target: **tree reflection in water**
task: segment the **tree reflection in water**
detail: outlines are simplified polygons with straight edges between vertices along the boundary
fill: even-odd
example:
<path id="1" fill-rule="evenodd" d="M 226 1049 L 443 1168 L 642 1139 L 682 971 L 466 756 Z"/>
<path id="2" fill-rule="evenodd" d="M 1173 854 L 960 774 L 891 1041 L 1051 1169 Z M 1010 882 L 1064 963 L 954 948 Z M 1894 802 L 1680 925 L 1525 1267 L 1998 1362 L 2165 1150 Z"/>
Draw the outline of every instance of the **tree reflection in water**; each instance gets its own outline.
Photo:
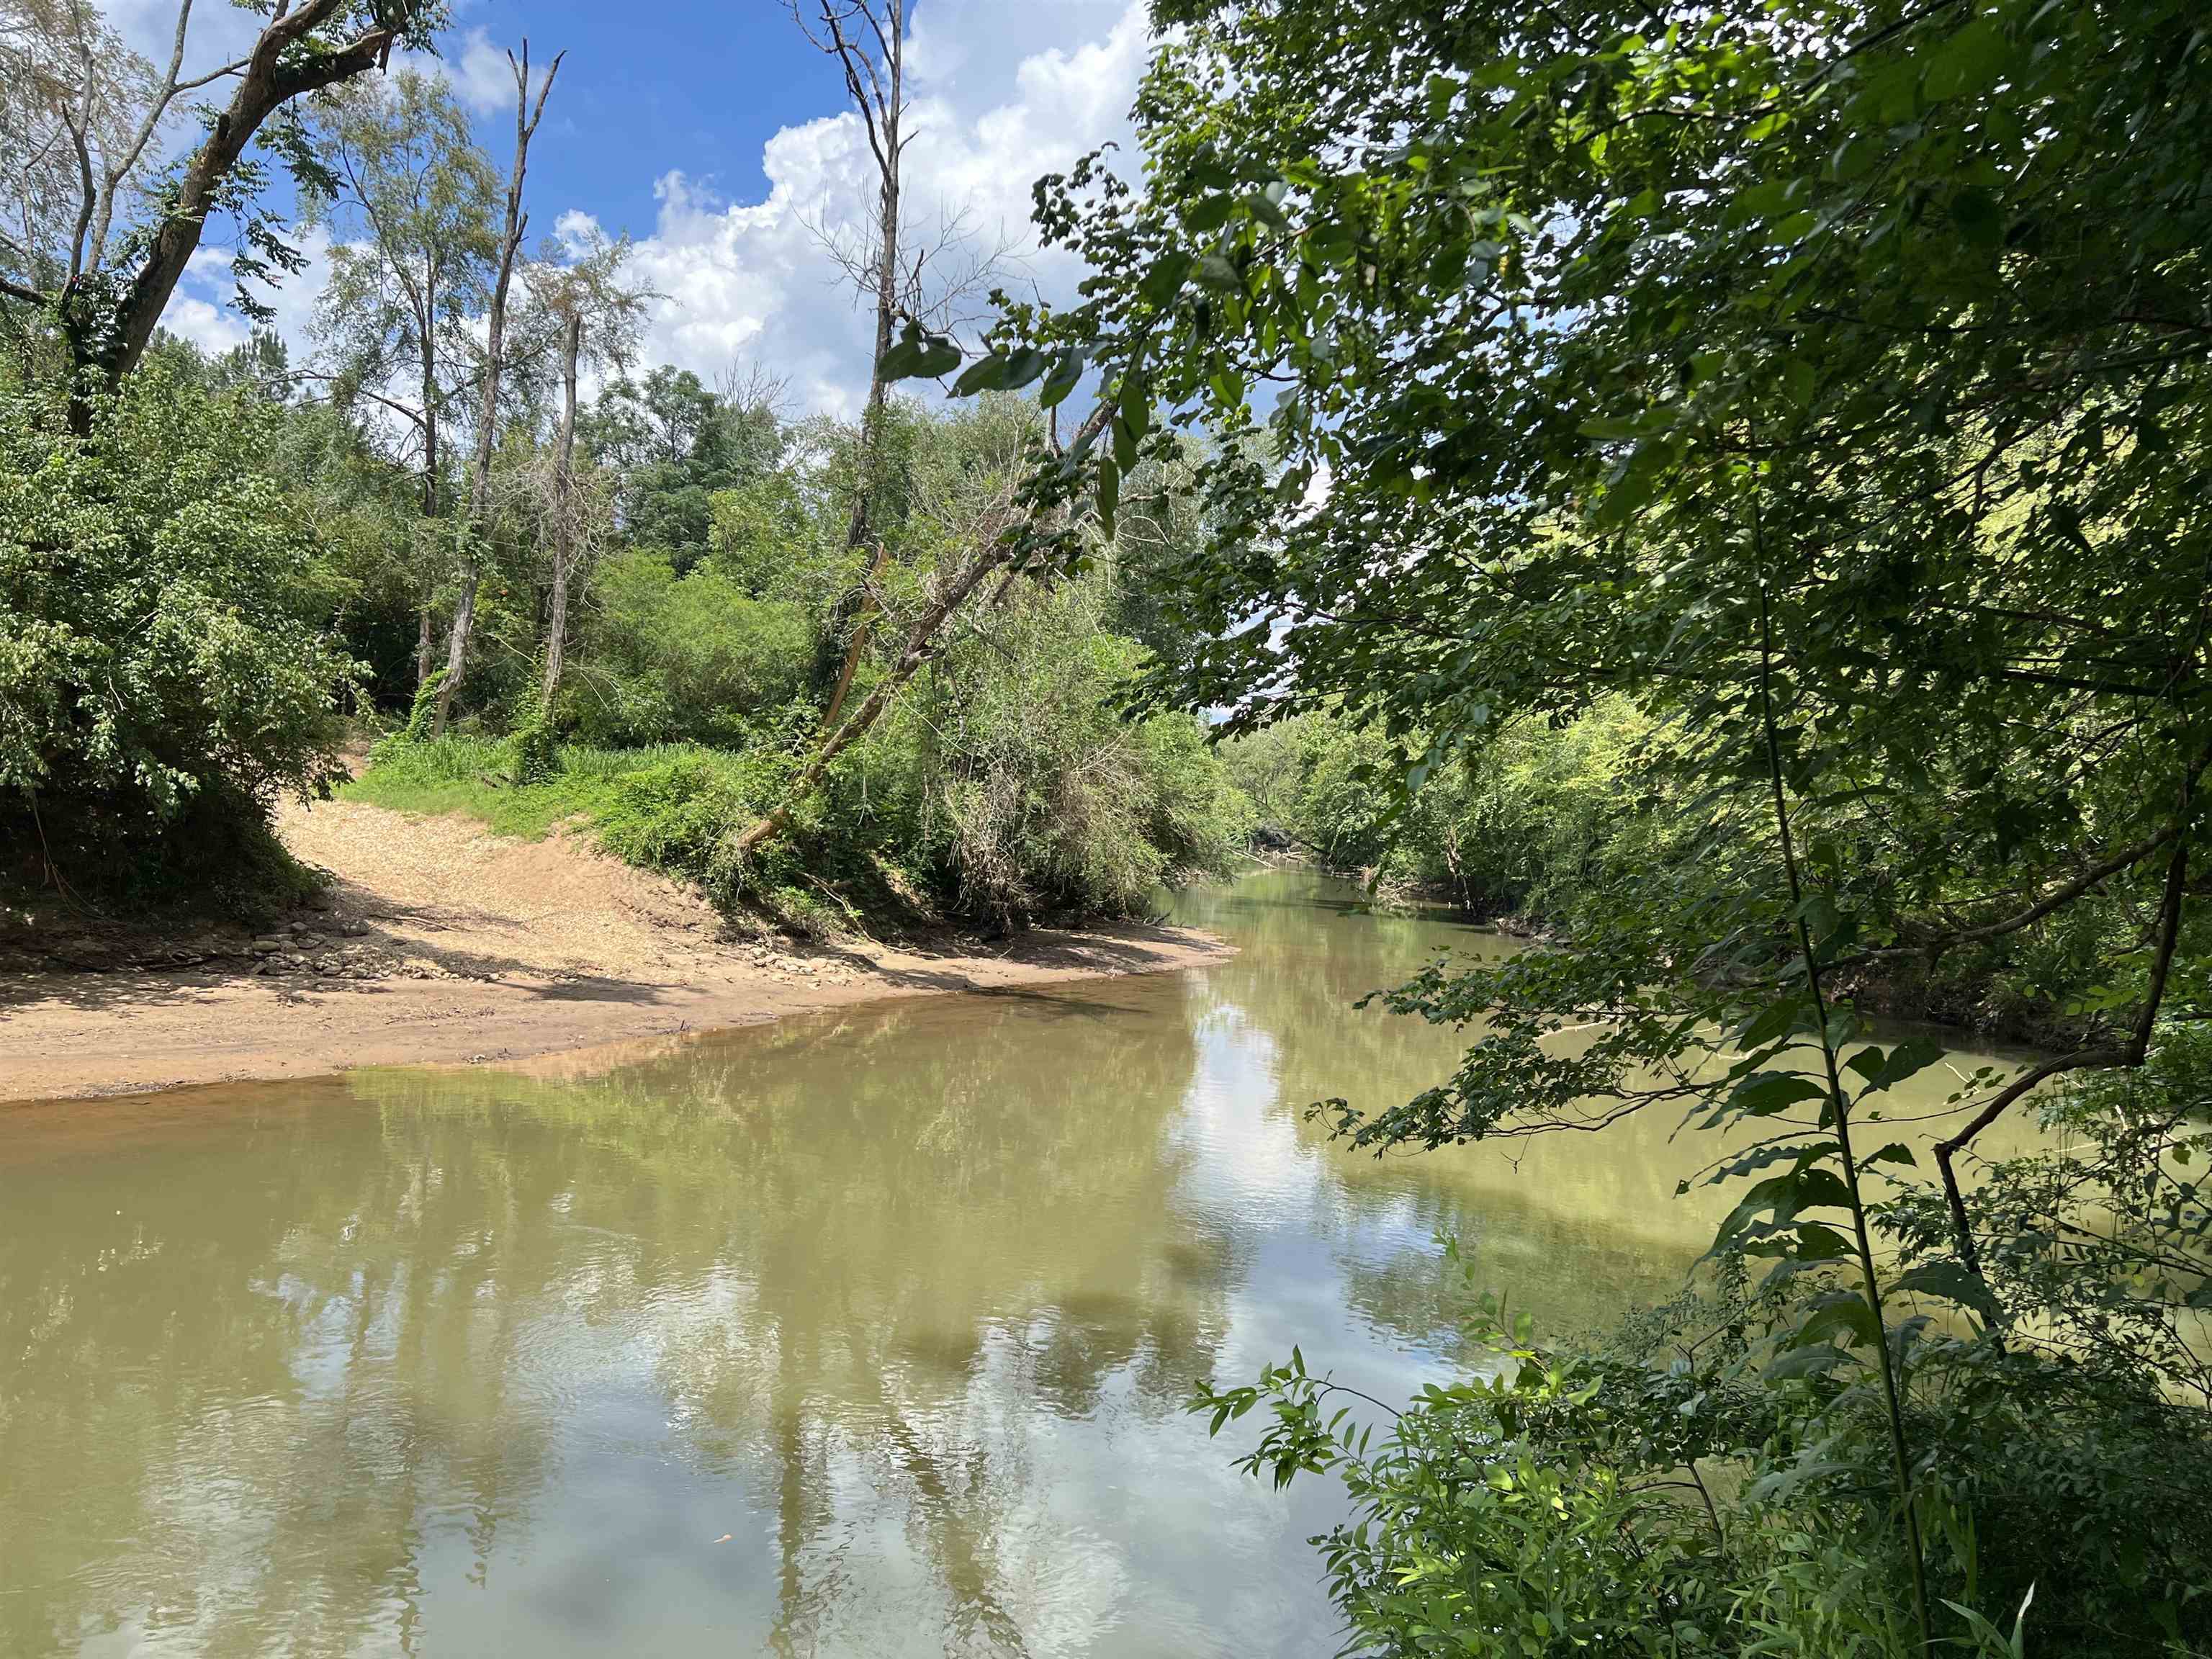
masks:
<path id="1" fill-rule="evenodd" d="M 1429 920 L 1373 918 L 1313 878 L 1278 873 L 1184 899 L 1191 918 L 1234 936 L 1243 954 L 1204 975 L 882 1006 L 703 1039 L 596 1077 L 415 1072 L 9 1114 L 0 1141 L 0 1651 L 44 1653 L 670 1652 L 1330 1653 L 1336 1644 L 1304 1539 L 1326 1522 L 1325 1493 L 1276 1498 L 1243 1484 L 1182 1407 L 1200 1378 L 1245 1374 L 1290 1346 L 1388 1398 L 1449 1370 L 1455 1308 L 1432 1237 L 1459 1233 L 1484 1277 L 1553 1325 L 1594 1324 L 1676 1282 L 1711 1224 L 1673 1186 L 1710 1149 L 1669 1146 L 1662 1123 L 1509 1158 L 1494 1147 L 1377 1164 L 1336 1149 L 1300 1109 L 1317 1096 L 1403 1097 L 1443 1073 L 1458 1039 L 1349 1007 L 1439 947 L 1502 949 L 1492 937 Z"/>

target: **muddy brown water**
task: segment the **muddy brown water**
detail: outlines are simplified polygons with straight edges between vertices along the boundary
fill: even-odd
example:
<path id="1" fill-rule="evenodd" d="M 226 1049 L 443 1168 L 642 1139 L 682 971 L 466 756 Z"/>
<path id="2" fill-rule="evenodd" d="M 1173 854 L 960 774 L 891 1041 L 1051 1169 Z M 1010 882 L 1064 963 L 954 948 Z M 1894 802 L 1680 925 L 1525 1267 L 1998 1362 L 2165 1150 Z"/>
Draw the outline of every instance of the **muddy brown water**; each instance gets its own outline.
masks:
<path id="1" fill-rule="evenodd" d="M 1464 1361 L 1438 1236 L 1456 1234 L 1478 1276 L 1554 1330 L 1595 1327 L 1673 1290 L 1709 1238 L 1717 1205 L 1674 1189 L 1714 1148 L 1655 1117 L 1604 1134 L 1376 1161 L 1334 1147 L 1300 1109 L 1333 1094 L 1384 1105 L 1443 1077 L 1457 1051 L 1451 1035 L 1350 1006 L 1434 953 L 1509 949 L 1493 935 L 1446 921 L 1366 915 L 1350 888 L 1277 871 L 1180 899 L 1178 918 L 1230 936 L 1236 959 L 1186 974 L 866 1008 L 714 1036 L 594 1078 L 404 1070 L 93 1104 L 0 1109 L 0 1655 L 1332 1655 L 1340 1637 L 1306 1540 L 1337 1514 L 1322 1482 L 1278 1493 L 1229 1467 L 1250 1434 L 1211 1441 L 1183 1405 L 1201 1379 L 1243 1380 L 1290 1350 L 1384 1401 L 1454 1374 Z"/>

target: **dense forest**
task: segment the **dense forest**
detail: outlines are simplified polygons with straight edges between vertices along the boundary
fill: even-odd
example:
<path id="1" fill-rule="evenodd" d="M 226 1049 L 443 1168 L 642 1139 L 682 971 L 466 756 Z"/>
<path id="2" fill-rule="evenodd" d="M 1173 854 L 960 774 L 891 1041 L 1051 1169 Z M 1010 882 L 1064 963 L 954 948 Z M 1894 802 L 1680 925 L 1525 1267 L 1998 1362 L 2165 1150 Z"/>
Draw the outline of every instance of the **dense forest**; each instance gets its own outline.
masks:
<path id="1" fill-rule="evenodd" d="M 796 416 L 770 376 L 719 387 L 635 359 L 641 289 L 619 241 L 525 243 L 527 150 L 556 80 L 518 58 L 513 160 L 480 153 L 439 82 L 377 63 L 443 21 L 428 8 L 318 1 L 272 16 L 228 114 L 167 174 L 127 160 L 136 112 L 178 88 L 150 64 L 77 104 L 44 61 L 91 12 L 8 4 L 10 213 L 0 405 L 0 829 L 13 881 L 121 904 L 264 902 L 295 875 L 264 830 L 273 799 L 338 787 L 349 736 L 373 736 L 363 796 L 532 830 L 578 818 L 619 854 L 802 922 L 1137 912 L 1164 878 L 1226 871 L 1253 838 L 1544 932 L 1542 949 L 1435 966 L 1381 1000 L 1468 1042 L 1455 1075 L 1390 1108 L 1313 1107 L 1352 1150 L 1395 1155 L 1502 1137 L 1596 1134 L 1638 1113 L 1715 1135 L 1706 1179 L 1739 1200 L 1684 1295 L 1611 1333 L 1541 1332 L 1468 1286 L 1486 1361 L 1401 1409 L 1349 1396 L 1301 1358 L 1200 1388 L 1195 1406 L 1273 1482 L 1338 1481 L 1354 1513 L 1318 1542 L 1351 1651 L 1401 1655 L 2179 1655 L 2212 1652 L 2212 966 L 2202 796 L 2212 735 L 2212 34 L 2190 0 L 1783 0 L 1704 9 L 1159 0 L 1133 156 L 1107 150 L 1036 186 L 1038 234 L 1092 273 L 1070 304 L 994 298 L 984 334 L 964 331 L 900 216 L 902 9 L 863 46 L 849 6 L 803 7 L 875 137 L 878 240 L 848 252 L 877 344 L 860 419 Z M 282 263 L 286 228 L 250 205 L 276 165 L 346 243 L 307 360 L 270 337 L 212 361 L 161 333 L 161 307 L 214 205 L 249 216 L 249 257 Z M 2043 1057 L 1960 1079 L 1943 1139 L 1917 1153 L 1885 1099 L 1941 1051 L 1879 1015 L 1970 1023 L 2032 1039 Z M 54 110 L 125 165 L 102 175 L 34 130 Z M 1982 1135 L 2039 1113 L 2042 1151 L 1984 1158 Z"/>

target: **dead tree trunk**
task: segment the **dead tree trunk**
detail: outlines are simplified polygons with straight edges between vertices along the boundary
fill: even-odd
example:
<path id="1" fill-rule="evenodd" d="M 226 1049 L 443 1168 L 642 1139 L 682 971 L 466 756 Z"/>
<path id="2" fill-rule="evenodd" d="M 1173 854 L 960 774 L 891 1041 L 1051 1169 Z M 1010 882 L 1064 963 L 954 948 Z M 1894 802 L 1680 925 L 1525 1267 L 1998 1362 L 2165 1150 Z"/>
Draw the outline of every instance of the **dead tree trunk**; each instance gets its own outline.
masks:
<path id="1" fill-rule="evenodd" d="M 583 320 L 580 313 L 568 319 L 563 356 L 564 401 L 556 462 L 554 553 L 542 691 L 543 705 L 550 710 L 559 688 L 563 672 L 570 581 L 574 556 L 576 523 L 574 503 L 574 455 Z"/>
<path id="2" fill-rule="evenodd" d="M 443 553 L 435 545 L 442 517 L 441 471 L 436 338 L 434 321 L 438 276 L 434 266 L 426 272 L 424 299 L 417 307 L 422 402 L 422 433 L 423 458 L 419 502 L 425 542 L 417 548 L 424 561 L 422 599 L 420 611 L 417 647 L 418 690 L 428 684 L 434 670 L 432 605 L 434 592 L 434 571 Z"/>
<path id="3" fill-rule="evenodd" d="M 860 550 L 870 540 L 872 499 L 879 480 L 884 419 L 890 389 L 882 368 L 894 340 L 899 301 L 903 149 L 909 138 L 904 130 L 903 58 L 907 0 L 790 0 L 792 12 L 816 47 L 837 59 L 876 163 L 878 185 L 875 245 L 865 264 L 875 308 L 875 332 L 869 394 L 863 416 L 847 544 L 849 551 Z M 867 641 L 865 582 L 846 592 L 832 609 L 814 671 L 817 694 L 824 696 L 823 729 L 835 727 Z M 861 261 L 854 260 L 847 270 L 859 276 Z"/>
<path id="4" fill-rule="evenodd" d="M 517 88 L 515 154 L 507 192 L 505 221 L 494 289 L 488 313 L 486 355 L 471 467 L 466 546 L 448 649 L 446 676 L 437 693 L 433 734 L 443 735 L 455 696 L 465 676 L 482 572 L 482 553 L 489 538 L 490 480 L 501 379 L 504 365 L 507 310 L 514 269 L 528 222 L 523 202 L 529 148 L 564 55 L 557 55 L 548 70 L 533 106 L 530 97 L 528 42 L 525 40 L 520 58 L 507 55 Z"/>

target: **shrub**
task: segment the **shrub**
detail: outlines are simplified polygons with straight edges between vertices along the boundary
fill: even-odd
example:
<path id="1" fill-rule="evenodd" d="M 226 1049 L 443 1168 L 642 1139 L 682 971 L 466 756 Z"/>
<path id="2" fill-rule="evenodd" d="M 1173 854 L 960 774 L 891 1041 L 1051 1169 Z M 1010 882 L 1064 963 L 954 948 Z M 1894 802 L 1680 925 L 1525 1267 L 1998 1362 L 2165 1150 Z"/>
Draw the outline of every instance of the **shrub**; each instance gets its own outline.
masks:
<path id="1" fill-rule="evenodd" d="M 1080 581 L 1021 602 L 950 654 L 913 717 L 926 798 L 920 837 L 927 860 L 940 869 L 958 908 L 1006 926 L 1053 910 L 1140 914 L 1164 879 L 1225 869 L 1249 833 L 1249 803 L 1230 781 L 1193 717 L 1174 714 L 1133 720 L 1120 708 L 1141 660 L 1141 647 L 1103 627 L 1104 595 L 1096 582 Z"/>
<path id="2" fill-rule="evenodd" d="M 88 438 L 69 435 L 61 392 L 43 385 L 0 391 L 0 829 L 18 850 L 33 848 L 75 883 L 188 883 L 188 873 L 268 857 L 265 812 L 277 794 L 324 792 L 340 776 L 338 714 L 356 684 L 357 670 L 321 628 L 315 535 L 259 466 L 275 416 L 250 398 L 216 396 L 155 362 L 95 405 Z"/>
<path id="3" fill-rule="evenodd" d="M 620 745 L 684 741 L 741 747 L 759 717 L 788 702 L 805 682 L 815 644 L 805 608 L 796 602 L 755 599 L 711 560 L 679 576 L 666 555 L 638 550 L 609 559 L 595 581 L 596 609 L 584 619 L 586 639 L 564 696 L 560 721 L 593 744 Z"/>
<path id="4" fill-rule="evenodd" d="M 1469 1332 L 1490 1352 L 1476 1376 L 1426 1390 L 1385 1426 L 1362 1423 L 1355 1397 L 1293 1357 L 1248 1386 L 1205 1389 L 1194 1404 L 1218 1431 L 1259 1408 L 1266 1428 L 1243 1466 L 1281 1485 L 1316 1474 L 1341 1483 L 1352 1514 L 1317 1542 L 1353 1651 L 1389 1656 L 1448 1653 L 1546 1659 L 1587 1654 L 1894 1659 L 1921 1656 L 1886 1484 L 1884 1431 L 1864 1387 L 1763 1377 L 1758 1362 L 1782 1299 L 1748 1292 L 1741 1267 L 1726 1264 L 1706 1289 L 1636 1317 L 1602 1344 L 1544 1346 L 1487 1297 L 1476 1302 Z M 2212 1462 L 2206 1423 L 2146 1388 L 1983 1341 L 1926 1341 L 1914 1364 L 1914 1443 L 1929 1448 L 1921 1502 L 1944 1651 L 1998 1657 L 2019 1651 L 2078 1659 L 2202 1652 L 2212 1626 L 2208 1529 L 2197 1497 Z"/>

